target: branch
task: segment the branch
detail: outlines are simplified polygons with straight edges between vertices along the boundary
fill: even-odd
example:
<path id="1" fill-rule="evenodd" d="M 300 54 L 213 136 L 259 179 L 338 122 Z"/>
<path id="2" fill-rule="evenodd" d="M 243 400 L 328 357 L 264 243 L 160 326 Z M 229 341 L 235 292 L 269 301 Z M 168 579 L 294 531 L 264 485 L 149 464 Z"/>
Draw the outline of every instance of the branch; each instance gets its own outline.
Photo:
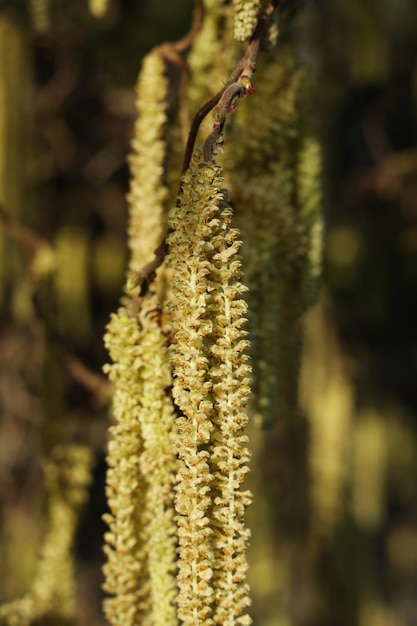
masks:
<path id="1" fill-rule="evenodd" d="M 92 394 L 96 402 L 97 406 L 102 406 L 110 401 L 113 394 L 113 385 L 109 382 L 107 378 L 90 369 L 73 354 L 69 354 L 64 357 L 64 365 L 71 378 Z"/>
<path id="2" fill-rule="evenodd" d="M 236 65 L 224 87 L 209 101 L 198 111 L 192 123 L 186 147 L 183 164 L 182 173 L 184 173 L 189 167 L 199 127 L 206 116 L 219 102 L 223 95 L 230 86 L 245 75 L 249 80 L 256 69 L 256 62 L 261 40 L 265 32 L 267 24 L 275 10 L 279 10 L 280 0 L 272 0 L 259 19 L 252 35 L 248 48 L 243 56 Z"/>
<path id="3" fill-rule="evenodd" d="M 194 0 L 195 10 L 193 22 L 189 31 L 183 38 L 176 42 L 166 42 L 156 47 L 154 51 L 162 57 L 165 61 L 178 67 L 180 71 L 181 75 L 178 93 L 180 122 L 185 143 L 188 131 L 189 122 L 188 115 L 186 108 L 186 94 L 190 73 L 186 58 L 196 37 L 202 28 L 205 12 L 203 0 Z"/>
<path id="4" fill-rule="evenodd" d="M 232 71 L 228 80 L 222 89 L 205 104 L 200 109 L 195 116 L 191 125 L 185 150 L 182 168 L 182 175 L 189 169 L 198 131 L 202 122 L 209 112 L 217 106 L 216 117 L 212 132 L 206 140 L 204 152 L 205 159 L 210 160 L 215 148 L 221 137 L 227 114 L 231 109 L 234 99 L 253 92 L 250 80 L 252 75 L 256 69 L 256 63 L 261 41 L 269 21 L 274 12 L 279 9 L 282 0 L 271 0 L 259 18 L 245 53 Z M 168 251 L 165 235 L 161 243 L 155 251 L 154 259 L 145 265 L 138 274 L 138 278 L 140 286 L 140 296 L 143 297 L 147 292 L 157 269 L 161 266 Z M 178 196 L 181 192 L 183 182 L 180 182 Z M 190 32 L 197 34 L 193 27 Z M 202 3 L 198 0 L 197 3 L 200 7 Z M 186 36 L 183 41 L 189 41 Z M 167 44 L 172 47 L 176 44 Z M 163 45 L 160 50 L 165 50 Z"/>

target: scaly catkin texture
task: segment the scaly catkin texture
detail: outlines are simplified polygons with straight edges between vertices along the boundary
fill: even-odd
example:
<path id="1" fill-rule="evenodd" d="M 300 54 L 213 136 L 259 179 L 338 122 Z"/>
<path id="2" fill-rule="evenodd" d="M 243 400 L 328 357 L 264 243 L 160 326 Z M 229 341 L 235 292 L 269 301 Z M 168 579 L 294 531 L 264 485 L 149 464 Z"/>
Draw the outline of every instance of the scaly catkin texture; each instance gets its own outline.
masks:
<path id="1" fill-rule="evenodd" d="M 247 422 L 245 410 L 248 392 L 247 366 L 242 352 L 247 345 L 242 328 L 246 306 L 240 297 L 244 289 L 239 279 L 237 230 L 230 228 L 231 211 L 226 202 L 219 165 L 195 162 L 183 178 L 183 186 L 178 205 L 170 213 L 169 264 L 174 270 L 171 309 L 173 333 L 172 360 L 174 371 L 173 396 L 182 414 L 178 421 L 178 452 L 181 463 L 178 478 L 176 501 L 179 541 L 178 616 L 186 625 L 219 623 L 228 624 L 250 623 L 250 618 L 244 614 L 248 603 L 248 590 L 245 580 L 246 564 L 245 549 L 248 532 L 244 525 L 244 511 L 250 500 L 250 493 L 240 491 L 249 454 L 245 446 L 247 440 L 243 432 Z"/>
<path id="2" fill-rule="evenodd" d="M 260 5 L 260 0 L 233 0 L 234 16 L 234 35 L 235 39 L 242 42 L 249 41 L 257 21 Z"/>
<path id="3" fill-rule="evenodd" d="M 107 496 L 111 513 L 104 516 L 110 530 L 105 537 L 107 562 L 104 567 L 105 589 L 112 597 L 105 600 L 105 614 L 113 625 L 159 624 L 169 626 L 176 624 L 175 605 L 176 586 L 175 579 L 175 528 L 173 506 L 173 484 L 176 467 L 173 433 L 174 418 L 172 401 L 168 393 L 172 381 L 165 338 L 160 327 L 157 296 L 148 299 L 136 317 L 129 309 L 129 300 L 111 320 L 105 340 L 113 363 L 107 369 L 115 388 L 113 406 L 116 423 L 111 429 L 112 438 L 109 444 L 107 483 Z"/>
<path id="4" fill-rule="evenodd" d="M 130 158 L 131 180 L 129 195 L 129 240 L 130 258 L 123 305 L 111 319 L 105 341 L 113 363 L 106 368 L 114 385 L 113 407 L 116 424 L 112 426 L 108 455 L 107 496 L 111 513 L 104 517 L 110 528 L 105 538 L 106 563 L 104 567 L 105 580 L 104 589 L 111 595 L 104 602 L 106 615 L 113 626 L 145 624 L 172 626 L 177 624 L 175 605 L 176 587 L 175 573 L 176 541 L 173 501 L 173 486 L 176 470 L 173 403 L 170 395 L 171 375 L 165 335 L 161 328 L 159 297 L 151 291 L 142 303 L 138 297 L 137 273 L 151 259 L 165 229 L 163 202 L 166 196 L 166 189 L 162 182 L 165 154 L 164 128 L 166 117 L 167 82 L 164 75 L 164 63 L 156 52 L 152 52 L 145 57 L 137 86 L 137 104 L 138 118 L 135 125 Z"/>
<path id="5" fill-rule="evenodd" d="M 105 536 L 104 549 L 107 559 L 103 569 L 105 577 L 104 589 L 111 596 L 104 601 L 105 615 L 112 625 L 136 625 L 150 612 L 150 594 L 147 568 L 146 523 L 145 500 L 146 482 L 140 471 L 140 457 L 143 451 L 143 440 L 138 414 L 141 410 L 143 355 L 142 341 L 143 333 L 136 320 L 129 316 L 125 309 L 120 309 L 111 319 L 104 341 L 114 363 L 107 370 L 114 385 L 113 408 L 116 424 L 110 428 L 111 439 L 109 443 L 107 460 L 108 466 L 106 492 L 110 513 L 103 516 L 110 529 Z"/>
<path id="6" fill-rule="evenodd" d="M 136 87 L 137 97 L 136 103 L 137 115 L 131 147 L 131 153 L 128 159 L 131 175 L 130 189 L 127 198 L 129 205 L 129 246 L 131 257 L 129 267 L 135 272 L 152 259 L 154 250 L 160 242 L 165 231 L 165 219 L 163 204 L 167 196 L 167 190 L 162 181 L 166 149 L 164 134 L 164 128 L 167 118 L 166 113 L 167 105 L 166 101 L 168 85 L 164 72 L 164 62 L 156 52 L 151 52 L 145 57 Z"/>
<path id="7" fill-rule="evenodd" d="M 140 460 L 141 471 L 147 483 L 146 499 L 145 504 L 149 520 L 147 531 L 148 563 L 152 608 L 152 621 L 155 625 L 172 626 L 177 625 L 175 601 L 177 591 L 176 584 L 176 525 L 174 520 L 173 485 L 177 468 L 175 449 L 174 408 L 169 392 L 172 384 L 171 372 L 166 343 L 166 338 L 161 330 L 157 297 L 149 299 L 141 311 L 139 318 L 143 328 L 142 344 L 147 366 L 143 368 L 142 409 L 140 417 L 144 447 Z"/>
<path id="8" fill-rule="evenodd" d="M 246 554 L 247 542 L 250 534 L 244 523 L 244 513 L 251 500 L 251 492 L 239 490 L 248 470 L 249 452 L 246 447 L 248 439 L 244 433 L 247 423 L 246 407 L 250 391 L 249 384 L 250 367 L 246 364 L 247 356 L 243 353 L 250 343 L 243 338 L 246 333 L 242 329 L 248 304 L 240 297 L 246 289 L 240 282 L 240 261 L 236 256 L 241 243 L 237 240 L 238 230 L 231 228 L 232 210 L 224 207 L 221 214 L 222 228 L 212 241 L 216 252 L 212 259 L 212 277 L 213 283 L 210 312 L 215 321 L 212 338 L 210 375 L 213 382 L 214 424 L 211 464 L 214 478 L 213 523 L 215 608 L 214 613 L 214 622 L 228 626 L 251 623 L 251 618 L 244 612 L 250 603 L 248 586 L 245 581 L 247 567 Z"/>

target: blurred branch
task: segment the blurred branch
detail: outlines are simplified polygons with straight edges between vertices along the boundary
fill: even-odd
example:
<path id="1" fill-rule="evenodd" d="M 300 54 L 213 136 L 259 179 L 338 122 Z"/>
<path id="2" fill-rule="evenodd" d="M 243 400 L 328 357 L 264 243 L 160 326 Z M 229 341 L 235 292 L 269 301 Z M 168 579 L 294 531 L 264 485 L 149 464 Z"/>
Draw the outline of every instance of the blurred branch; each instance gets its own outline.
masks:
<path id="1" fill-rule="evenodd" d="M 74 354 L 69 354 L 64 359 L 65 368 L 72 379 L 83 387 L 92 394 L 98 405 L 101 406 L 110 401 L 113 391 L 113 387 L 106 377 L 102 376 L 88 368 Z"/>
<path id="2" fill-rule="evenodd" d="M 32 301 L 37 316 L 45 326 L 49 339 L 55 343 L 62 353 L 66 350 L 65 339 L 45 313 L 42 299 L 38 293 L 39 281 L 53 271 L 54 265 L 54 252 L 49 243 L 39 235 L 13 219 L 0 203 L 0 219 L 5 226 L 7 231 L 23 248 L 27 254 L 29 270 L 32 284 Z M 73 354 L 68 354 L 63 360 L 67 372 L 73 380 L 92 393 L 97 400 L 99 405 L 105 404 L 112 395 L 112 387 L 108 382 L 106 378 L 90 370 Z"/>
<path id="3" fill-rule="evenodd" d="M 185 141 L 187 136 L 189 125 L 188 113 L 186 103 L 186 93 L 190 75 L 189 68 L 186 59 L 182 55 L 186 56 L 190 49 L 194 40 L 200 31 L 204 20 L 205 10 L 203 0 L 194 0 L 195 8 L 193 23 L 188 33 L 181 39 L 176 42 L 166 42 L 156 47 L 155 50 L 164 60 L 176 66 L 180 69 L 180 82 L 178 94 L 180 123 L 184 140 Z"/>
<path id="4" fill-rule="evenodd" d="M 410 175 L 417 173 L 417 149 L 411 149 L 402 151 L 394 152 L 384 155 L 374 167 L 364 170 L 358 171 L 354 176 L 349 186 L 355 195 L 366 196 L 371 194 L 383 197 L 396 197 L 401 194 L 405 178 Z"/>

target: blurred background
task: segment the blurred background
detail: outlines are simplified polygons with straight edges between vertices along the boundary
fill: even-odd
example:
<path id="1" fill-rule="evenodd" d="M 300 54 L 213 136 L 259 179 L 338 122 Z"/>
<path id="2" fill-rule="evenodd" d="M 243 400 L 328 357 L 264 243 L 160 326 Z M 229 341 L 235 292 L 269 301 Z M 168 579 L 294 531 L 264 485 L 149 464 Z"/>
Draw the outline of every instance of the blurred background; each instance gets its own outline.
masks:
<path id="1" fill-rule="evenodd" d="M 248 519 L 253 535 L 250 556 L 254 624 L 265 626 L 417 626 L 417 4 L 412 0 L 320 0 L 294 3 L 293 23 L 299 56 L 318 77 L 317 116 L 324 157 L 323 190 L 326 222 L 323 287 L 320 306 L 306 313 L 300 401 L 306 417 L 265 432 L 252 428 L 253 459 L 250 486 L 256 498 Z M 192 0 L 112 0 L 102 17 L 83 0 L 5 0 L 0 2 L 0 602 L 19 597 L 31 587 L 44 527 L 44 483 L 41 470 L 45 452 L 57 442 L 82 442 L 94 447 L 95 462 L 89 500 L 82 513 L 76 542 L 76 625 L 103 626 L 101 582 L 105 463 L 110 391 L 101 369 L 107 358 L 102 339 L 110 314 L 119 304 L 127 256 L 126 244 L 128 172 L 126 162 L 135 114 L 134 86 L 143 55 L 155 45 L 183 37 L 192 22 Z"/>

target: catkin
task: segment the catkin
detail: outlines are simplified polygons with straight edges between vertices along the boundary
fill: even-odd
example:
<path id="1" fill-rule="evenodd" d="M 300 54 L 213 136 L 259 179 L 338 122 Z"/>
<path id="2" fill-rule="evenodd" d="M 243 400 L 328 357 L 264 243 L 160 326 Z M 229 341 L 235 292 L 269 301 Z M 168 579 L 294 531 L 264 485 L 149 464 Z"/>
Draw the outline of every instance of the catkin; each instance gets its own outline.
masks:
<path id="1" fill-rule="evenodd" d="M 173 396 L 182 415 L 178 420 L 178 454 L 181 462 L 178 478 L 176 501 L 179 540 L 178 617 L 186 624 L 250 624 L 246 609 L 249 603 L 246 581 L 246 546 L 248 531 L 244 525 L 244 512 L 250 501 L 250 493 L 239 490 L 246 474 L 249 455 L 244 432 L 247 423 L 246 406 L 249 391 L 246 358 L 243 352 L 247 345 L 243 328 L 246 304 L 241 297 L 244 289 L 239 279 L 239 269 L 237 231 L 231 227 L 231 210 L 226 201 L 219 165 L 195 162 L 184 176 L 178 205 L 170 213 L 169 265 L 174 271 L 170 306 L 174 336 L 172 355 L 174 377 Z"/>
<path id="2" fill-rule="evenodd" d="M 88 0 L 89 9 L 91 13 L 94 17 L 99 18 L 104 16 L 108 10 L 110 4 L 110 0 Z"/>
<path id="3" fill-rule="evenodd" d="M 56 622 L 73 620 L 75 608 L 74 569 L 72 550 L 80 509 L 86 501 L 91 478 L 92 456 L 89 448 L 79 445 L 65 446 L 56 446 L 45 464 L 45 478 L 48 502 L 47 530 L 41 549 L 39 562 L 32 587 L 28 594 L 21 598 L 0 606 L 0 624 L 7 626 L 28 626 L 35 622 L 49 618 Z"/>
<path id="4" fill-rule="evenodd" d="M 322 233 L 320 179 L 320 154 L 310 118 L 305 111 L 310 108 L 311 92 L 306 70 L 298 65 L 291 47 L 287 45 L 280 47 L 278 57 L 259 69 L 259 86 L 256 93 L 257 113 L 252 113 L 251 103 L 242 102 L 240 111 L 228 138 L 233 145 L 225 161 L 226 176 L 236 210 L 236 222 L 242 234 L 243 243 L 242 250 L 245 283 L 250 287 L 248 295 L 253 371 L 254 406 L 255 412 L 264 426 L 272 426 L 277 420 L 291 416 L 296 411 L 298 376 L 300 357 L 300 318 L 307 305 L 311 303 L 317 293 L 321 264 L 321 237 Z"/>
<path id="5" fill-rule="evenodd" d="M 248 41 L 250 38 L 256 25 L 260 6 L 260 0 L 233 0 L 234 16 L 234 35 L 235 39 L 241 42 Z"/>

